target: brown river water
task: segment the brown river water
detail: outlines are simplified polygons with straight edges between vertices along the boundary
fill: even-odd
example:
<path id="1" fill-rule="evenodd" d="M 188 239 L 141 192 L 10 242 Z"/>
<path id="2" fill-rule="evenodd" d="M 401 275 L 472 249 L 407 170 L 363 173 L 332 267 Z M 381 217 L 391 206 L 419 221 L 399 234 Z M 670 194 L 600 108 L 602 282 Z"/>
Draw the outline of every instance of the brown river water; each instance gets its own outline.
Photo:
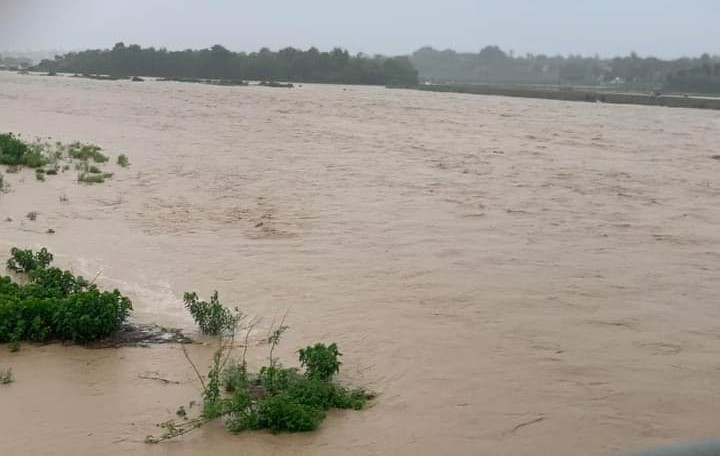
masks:
<path id="1" fill-rule="evenodd" d="M 195 290 L 205 297 L 217 288 L 223 301 L 267 322 L 287 309 L 290 328 L 280 346 L 280 358 L 293 365 L 296 348 L 318 341 L 337 342 L 344 354 L 341 379 L 379 393 L 367 410 L 331 413 L 318 432 L 293 436 L 260 432 L 229 435 L 219 423 L 172 442 L 147 446 L 142 440 L 201 391 L 178 345 L 95 350 L 63 345 L 25 346 L 16 354 L 0 346 L 0 367 L 13 367 L 16 383 L 0 387 L 0 456 L 70 455 L 502 455 L 602 455 L 620 449 L 716 436 L 720 407 L 720 164 L 720 112 L 432 93 L 379 88 L 305 85 L 293 90 L 158 82 L 130 83 L 0 73 L 0 131 L 101 144 L 109 155 L 127 154 L 131 167 L 107 166 L 116 175 L 104 185 L 77 185 L 74 171 L 37 182 L 30 171 L 5 176 L 13 189 L 0 197 L 0 262 L 12 246 L 50 248 L 58 264 L 121 290 L 134 300 L 134 320 L 195 330 L 182 305 L 182 292 Z M 211 345 L 192 345 L 191 354 L 201 367 L 210 364 Z M 251 347 L 253 363 L 267 355 L 264 347 Z M 28 211 L 38 211 L 36 222 L 24 218 Z"/>

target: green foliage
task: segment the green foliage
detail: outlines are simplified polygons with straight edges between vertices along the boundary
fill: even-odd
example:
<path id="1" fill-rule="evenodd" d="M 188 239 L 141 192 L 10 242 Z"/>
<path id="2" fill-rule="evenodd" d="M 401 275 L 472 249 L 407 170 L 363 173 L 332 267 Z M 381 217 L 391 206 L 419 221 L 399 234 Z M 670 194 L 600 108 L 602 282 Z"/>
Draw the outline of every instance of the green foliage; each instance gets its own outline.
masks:
<path id="1" fill-rule="evenodd" d="M 0 369 L 0 385 L 6 385 L 11 383 L 14 382 L 14 376 L 11 368 L 6 368 L 8 369 Z"/>
<path id="2" fill-rule="evenodd" d="M 197 293 L 193 292 L 186 292 L 184 295 L 184 301 L 186 309 L 188 309 L 194 320 L 201 330 L 202 334 L 216 335 L 220 334 L 224 331 L 232 329 L 235 324 L 235 318 L 230 310 L 224 307 L 219 301 L 218 292 L 216 291 L 211 295 L 210 302 L 199 300 Z"/>
<path id="3" fill-rule="evenodd" d="M 243 390 L 247 387 L 249 383 L 247 369 L 246 365 L 241 363 L 233 362 L 223 371 L 222 378 L 222 382 L 224 390 L 229 393 L 232 393 L 236 391 Z"/>
<path id="4" fill-rule="evenodd" d="M 225 422 L 226 427 L 232 432 L 237 433 L 247 430 L 254 429 L 259 429 L 263 427 L 261 423 L 257 412 L 255 409 L 252 396 L 244 389 L 237 389 L 232 395 L 227 404 L 228 413 Z"/>
<path id="5" fill-rule="evenodd" d="M 69 272 L 51 266 L 52 256 L 45 248 L 36 254 L 29 250 L 12 249 L 8 268 L 27 276 L 27 282 L 21 285 L 14 282 L 8 276 L 0 276 L 0 343 L 24 340 L 37 341 L 45 341 L 55 339 L 83 342 L 95 340 L 109 335 L 120 328 L 132 310 L 131 301 L 117 290 L 110 292 L 99 290 L 97 286 Z"/>
<path id="6" fill-rule="evenodd" d="M 231 363 L 228 367 L 222 368 L 229 355 L 223 360 L 223 348 L 232 345 L 224 345 L 221 340 L 221 348 L 215 352 L 206 380 L 198 375 L 203 386 L 203 407 L 198 419 L 190 420 L 184 407 L 178 409 L 178 415 L 183 421 L 178 423 L 173 420 L 160 424 L 167 432 L 159 438 L 149 436 L 145 442 L 154 443 L 182 435 L 214 419 L 223 418 L 227 429 L 235 433 L 255 429 L 269 429 L 274 432 L 304 432 L 318 429 L 329 409 L 363 409 L 368 397 L 363 389 L 348 389 L 332 381 L 332 376 L 338 372 L 340 364 L 338 360 L 340 354 L 335 343 L 330 345 L 316 344 L 300 351 L 300 362 L 306 366 L 311 366 L 303 373 L 294 368 L 285 368 L 274 362 L 261 368 L 257 374 L 249 374 L 244 361 Z M 278 341 L 268 338 L 268 343 L 277 345 Z M 281 323 L 278 328 L 288 328 Z M 283 334 L 275 330 L 273 334 Z"/>
<path id="7" fill-rule="evenodd" d="M 358 388 L 350 389 L 338 386 L 337 385 L 335 392 L 333 407 L 340 409 L 346 409 L 361 410 L 365 405 L 368 399 L 368 394 L 365 390 Z"/>
<path id="8" fill-rule="evenodd" d="M 258 405 L 257 420 L 257 428 L 268 428 L 276 432 L 282 431 L 295 432 L 305 432 L 314 430 L 318 428 L 325 416 L 325 413 L 323 409 L 302 404 L 287 394 L 278 394 L 263 401 Z"/>
<path id="9" fill-rule="evenodd" d="M 117 157 L 117 164 L 122 167 L 124 168 L 129 166 L 129 161 L 128 157 L 124 154 L 122 154 Z"/>
<path id="10" fill-rule="evenodd" d="M 720 94 L 720 61 L 711 62 L 709 57 L 706 59 L 701 59 L 701 62 L 692 68 L 682 69 L 674 72 L 668 76 L 664 89 L 677 91 L 701 93 Z"/>
<path id="11" fill-rule="evenodd" d="M 6 134 L 0 134 L 0 164 L 15 166 L 24 165 L 27 153 L 29 148 L 27 144 L 16 138 L 11 132 Z"/>
<path id="12" fill-rule="evenodd" d="M 110 159 L 99 151 L 102 149 L 98 146 L 93 144 L 85 144 L 78 142 L 74 142 L 68 146 L 68 153 L 70 158 L 85 161 L 93 160 L 96 163 L 102 163 L 106 162 Z"/>
<path id="13" fill-rule="evenodd" d="M 207 377 L 208 381 L 205 386 L 203 397 L 203 408 L 202 417 L 206 419 L 211 420 L 220 417 L 223 412 L 222 408 L 223 404 L 220 400 L 221 395 L 220 388 L 221 364 L 222 352 L 221 350 L 217 350 L 214 355 L 214 362 L 210 369 Z"/>
<path id="14" fill-rule="evenodd" d="M 14 172 L 22 166 L 26 166 L 32 168 L 40 168 L 48 163 L 48 159 L 44 152 L 43 146 L 38 143 L 29 144 L 17 138 L 12 133 L 0 134 L 0 164 L 8 165 L 13 168 L 7 172 Z"/>
<path id="15" fill-rule="evenodd" d="M 306 368 L 306 374 L 309 378 L 324 381 L 330 380 L 339 370 L 341 363 L 338 358 L 343 355 L 338 351 L 336 343 L 327 346 L 321 343 L 317 343 L 316 345 L 307 347 L 299 350 L 299 360 L 302 366 Z"/>
<path id="16" fill-rule="evenodd" d="M 18 273 L 28 273 L 47 268 L 53 260 L 54 256 L 43 247 L 39 252 L 35 253 L 29 249 L 25 249 L 11 248 L 10 257 L 7 261 L 7 268 Z"/>
<path id="17" fill-rule="evenodd" d="M 100 152 L 101 148 L 95 145 L 76 142 L 66 145 L 60 142 L 50 143 L 37 140 L 31 143 L 24 142 L 12 135 L 12 133 L 0 134 L 0 164 L 8 165 L 7 172 L 18 172 L 23 166 L 35 168 L 35 176 L 38 181 L 45 181 L 47 176 L 57 175 L 62 169 L 63 172 L 71 168 L 69 163 L 61 165 L 61 161 L 75 161 L 75 168 L 80 171 L 78 178 L 79 183 L 93 184 L 102 183 L 113 176 L 113 174 L 104 172 L 97 164 L 108 162 L 109 158 Z M 124 160 L 119 159 L 119 163 Z"/>
<path id="18" fill-rule="evenodd" d="M 91 74 L 129 75 L 136 74 L 193 82 L 229 85 L 244 85 L 247 80 L 385 85 L 392 84 L 417 84 L 417 72 L 407 57 L 368 56 L 363 54 L 352 55 L 346 50 L 335 48 L 328 52 L 322 52 L 315 48 L 304 50 L 288 47 L 275 52 L 265 48 L 253 53 L 234 53 L 220 45 L 198 50 L 171 51 L 118 43 L 111 49 L 68 53 L 51 60 L 44 60 L 37 66 L 38 70 L 76 73 Z"/>
<path id="19" fill-rule="evenodd" d="M 256 384 L 262 387 L 265 394 L 274 395 L 286 390 L 293 381 L 297 379 L 300 375 L 296 369 L 279 367 L 275 365 L 271 365 L 269 366 L 263 366 L 260 370 L 255 381 Z"/>

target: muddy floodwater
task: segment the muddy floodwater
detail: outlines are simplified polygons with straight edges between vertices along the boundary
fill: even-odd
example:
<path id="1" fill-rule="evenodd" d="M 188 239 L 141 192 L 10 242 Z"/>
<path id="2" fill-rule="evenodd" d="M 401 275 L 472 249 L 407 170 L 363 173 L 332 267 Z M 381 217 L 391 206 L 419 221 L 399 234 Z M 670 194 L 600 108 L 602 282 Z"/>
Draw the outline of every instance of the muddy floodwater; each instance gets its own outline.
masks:
<path id="1" fill-rule="evenodd" d="M 220 87 L 186 83 L 106 81 L 0 73 L 0 129 L 34 137 L 95 142 L 113 157 L 113 178 L 99 186 L 78 185 L 74 169 L 39 183 L 31 171 L 5 175 L 12 191 L 0 196 L 0 262 L 12 246 L 50 248 L 59 265 L 122 290 L 135 302 L 133 320 L 195 330 L 182 305 L 182 293 L 194 290 L 205 296 L 217 289 L 224 302 L 268 321 L 287 310 L 290 329 L 279 346 L 279 357 L 292 366 L 297 348 L 318 341 L 337 342 L 344 354 L 341 379 L 379 394 L 367 410 L 332 412 L 316 433 L 290 435 L 250 432 L 234 436 L 215 424 L 172 442 L 152 446 L 142 443 L 157 423 L 173 417 L 177 407 L 199 397 L 200 389 L 178 345 L 93 350 L 63 345 L 25 346 L 16 354 L 0 346 L 0 367 L 13 367 L 17 382 L 0 388 L 0 452 L 3 456 L 76 455 L 523 455 L 606 455 L 613 450 L 718 436 L 720 392 L 720 159 L 720 112 L 431 93 L 378 88 L 304 85 L 298 88 Z M 209 365 L 212 347 L 196 343 L 189 351 L 201 367 Z M 261 362 L 267 351 L 255 340 L 250 362 Z M 114 166 L 115 155 L 128 155 L 130 168 Z M 35 222 L 24 216 L 37 210 Z"/>

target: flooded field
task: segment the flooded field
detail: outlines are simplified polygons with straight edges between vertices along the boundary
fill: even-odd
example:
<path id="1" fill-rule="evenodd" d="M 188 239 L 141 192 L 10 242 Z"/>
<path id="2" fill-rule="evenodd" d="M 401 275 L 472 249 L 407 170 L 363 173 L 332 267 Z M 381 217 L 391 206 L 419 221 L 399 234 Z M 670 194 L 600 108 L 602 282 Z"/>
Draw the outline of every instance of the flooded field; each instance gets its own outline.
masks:
<path id="1" fill-rule="evenodd" d="M 17 382 L 0 388 L 0 454 L 5 455 L 366 455 L 604 455 L 611 451 L 716 435 L 720 389 L 720 159 L 720 112 L 433 93 L 378 88 L 305 85 L 299 88 L 223 87 L 163 82 L 116 82 L 0 73 L 0 130 L 64 141 L 80 140 L 100 144 L 110 156 L 126 153 L 132 164 L 103 185 L 80 186 L 73 171 L 39 183 L 30 171 L 5 176 L 12 190 L 0 196 L 0 262 L 12 246 L 50 248 L 58 265 L 118 288 L 134 300 L 134 320 L 195 330 L 182 305 L 182 293 L 195 290 L 205 297 L 217 288 L 225 302 L 268 321 L 287 309 L 290 328 L 279 348 L 281 358 L 292 364 L 295 349 L 316 341 L 337 342 L 345 356 L 340 379 L 378 392 L 378 398 L 363 412 L 332 412 L 318 432 L 298 435 L 229 434 L 219 425 L 201 429 L 185 438 L 153 446 L 142 443 L 158 422 L 171 418 L 178 406 L 198 397 L 201 391 L 178 345 L 96 350 L 61 345 L 25 346 L 16 354 L 0 346 L 0 367 L 13 367 Z M 201 367 L 210 363 L 212 346 L 195 344 L 189 351 Z M 267 351 L 259 346 L 250 361 L 259 362 Z M 24 218 L 29 211 L 38 211 L 37 221 Z"/>

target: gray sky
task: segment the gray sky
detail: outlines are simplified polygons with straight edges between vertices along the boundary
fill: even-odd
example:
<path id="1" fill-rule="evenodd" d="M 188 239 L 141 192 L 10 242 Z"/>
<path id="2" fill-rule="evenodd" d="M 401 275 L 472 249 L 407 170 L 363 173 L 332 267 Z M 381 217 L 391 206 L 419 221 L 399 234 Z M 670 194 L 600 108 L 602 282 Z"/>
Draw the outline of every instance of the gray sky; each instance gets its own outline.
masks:
<path id="1" fill-rule="evenodd" d="M 354 52 L 393 54 L 409 53 L 425 45 L 474 52 L 489 44 L 496 44 L 507 50 L 552 54 L 578 53 L 611 56 L 633 51 L 665 57 L 720 53 L 720 0 L 438 0 L 305 0 L 0 0 L 0 50 L 84 49 L 111 46 L 117 41 L 174 49 L 207 47 L 219 43 L 233 50 L 256 50 L 263 46 L 275 49 L 287 46 L 328 48 L 339 46 Z"/>

